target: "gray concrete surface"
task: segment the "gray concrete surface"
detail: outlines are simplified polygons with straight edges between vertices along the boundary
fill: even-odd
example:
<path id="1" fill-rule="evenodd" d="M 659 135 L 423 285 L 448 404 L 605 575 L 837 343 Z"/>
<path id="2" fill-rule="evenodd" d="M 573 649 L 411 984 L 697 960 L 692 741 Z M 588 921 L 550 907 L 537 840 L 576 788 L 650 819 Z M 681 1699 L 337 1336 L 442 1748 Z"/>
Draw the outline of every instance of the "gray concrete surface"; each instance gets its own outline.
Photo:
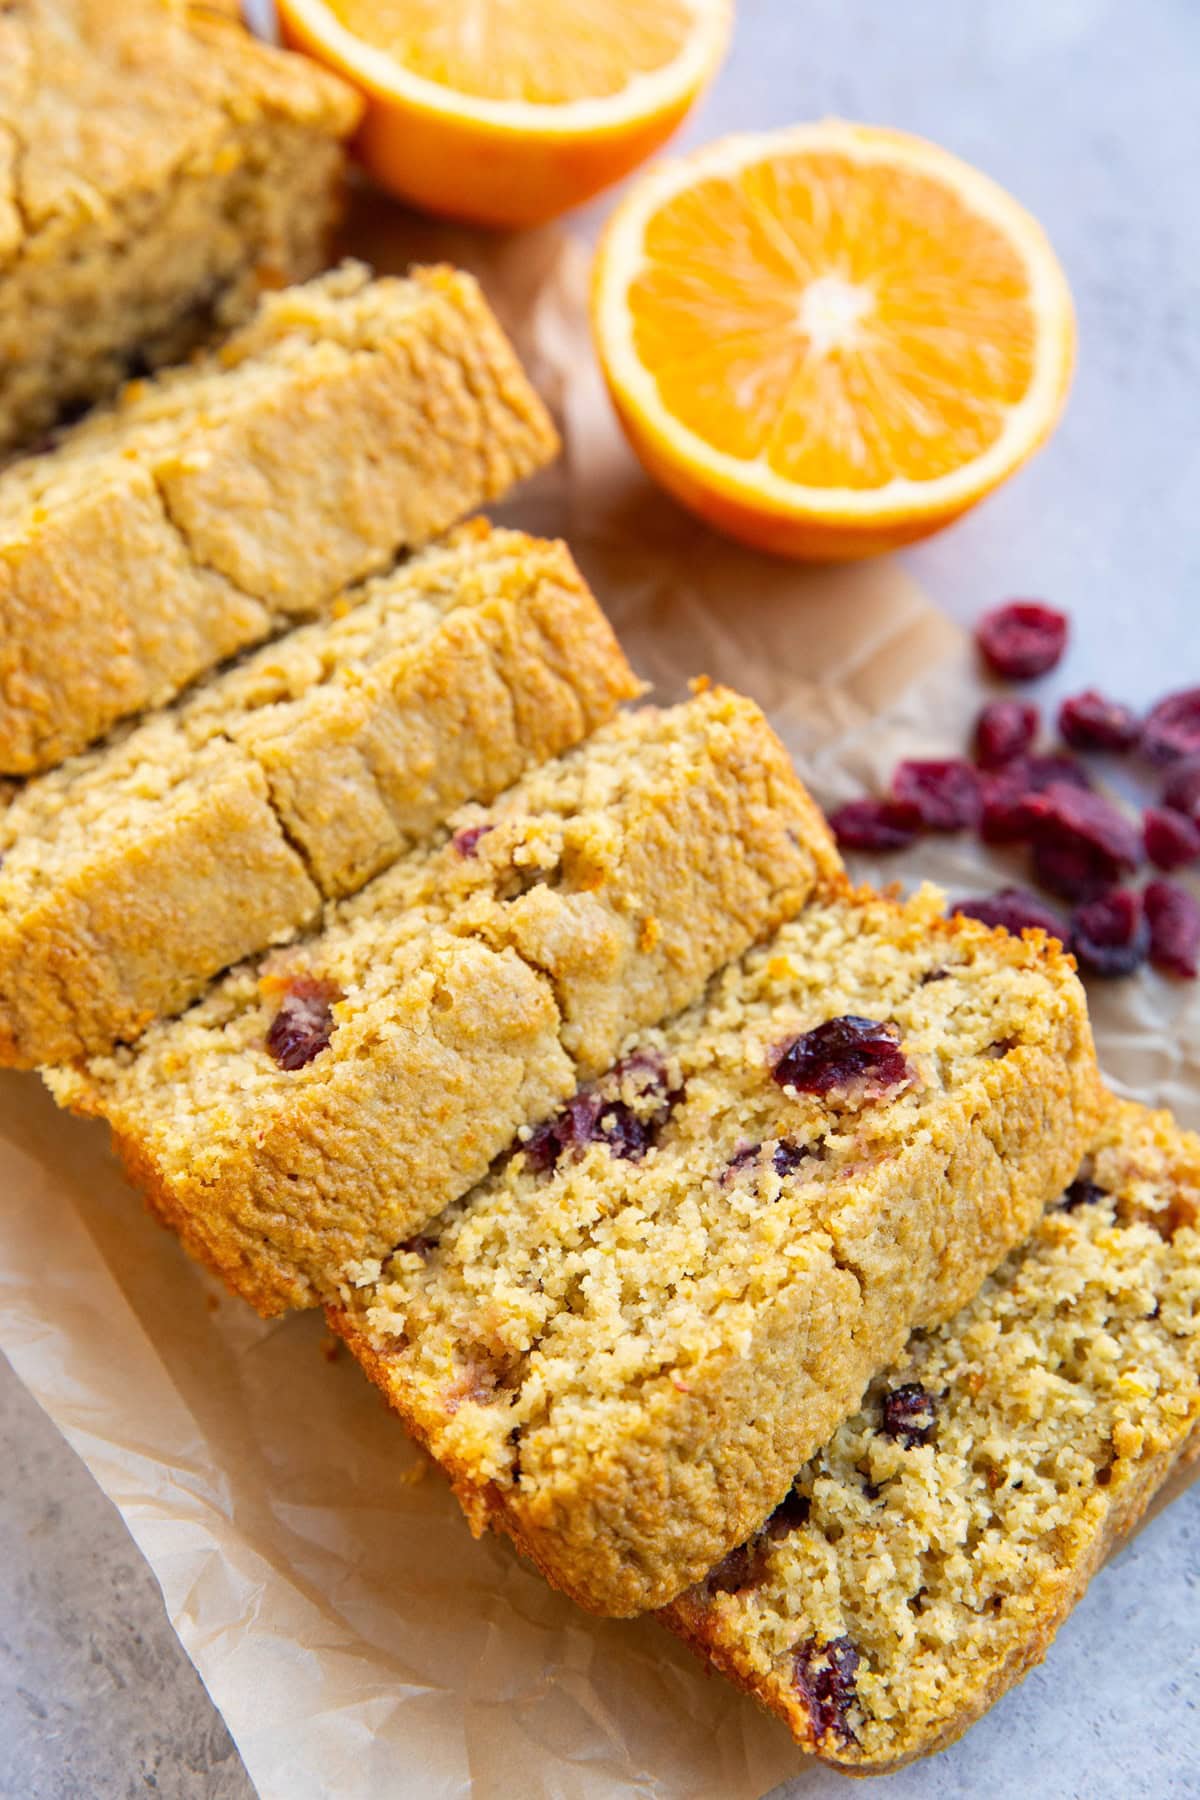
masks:
<path id="1" fill-rule="evenodd" d="M 1135 703 L 1200 675 L 1200 525 L 1200 219 L 1200 6 L 1186 0 L 914 0 L 740 0 L 737 41 L 725 71 L 686 139 L 832 113 L 923 131 L 990 170 L 1040 215 L 1065 261 L 1080 306 L 1080 372 L 1067 418 L 1051 449 L 984 509 L 907 559 L 938 603 L 965 621 L 1006 593 L 1044 594 L 1074 611 L 1080 636 L 1068 679 L 1106 683 Z M 0 1363 L 0 1796 L 8 1800 L 118 1800 L 151 1793 L 173 1800 L 248 1800 L 253 1791 L 221 1723 L 167 1624 L 154 1583 L 90 1476 Z M 1194 1490 L 1145 1534 L 1096 1585 L 1061 1637 L 1051 1661 L 951 1754 L 893 1779 L 886 1791 L 927 1800 L 1004 1792 L 1098 1800 L 1200 1796 L 1200 1740 L 1195 1713 L 1200 1657 L 1200 1491 Z"/>

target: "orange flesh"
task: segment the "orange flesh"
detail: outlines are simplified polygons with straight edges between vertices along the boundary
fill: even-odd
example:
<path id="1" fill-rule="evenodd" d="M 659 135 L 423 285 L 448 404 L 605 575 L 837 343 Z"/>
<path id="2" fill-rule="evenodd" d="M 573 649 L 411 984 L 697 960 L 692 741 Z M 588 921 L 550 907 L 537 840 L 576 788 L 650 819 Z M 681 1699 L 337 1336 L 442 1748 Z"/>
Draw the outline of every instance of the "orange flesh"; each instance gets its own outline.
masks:
<path id="1" fill-rule="evenodd" d="M 362 42 L 385 51 L 414 74 L 467 96 L 550 105 L 619 94 L 633 77 L 662 68 L 678 57 L 690 34 L 694 12 L 683 0 L 329 0 L 329 11 Z"/>
<path id="2" fill-rule="evenodd" d="M 1034 369 L 1036 325 L 1025 264 L 1001 232 L 929 175 L 826 153 L 791 153 L 700 183 L 665 202 L 646 227 L 643 265 L 627 294 L 636 354 L 656 381 L 663 406 L 713 448 L 744 461 L 761 460 L 781 478 L 804 487 L 872 489 L 901 478 L 924 482 L 951 473 L 989 448 L 1003 431 L 1007 411 L 1025 397 Z"/>

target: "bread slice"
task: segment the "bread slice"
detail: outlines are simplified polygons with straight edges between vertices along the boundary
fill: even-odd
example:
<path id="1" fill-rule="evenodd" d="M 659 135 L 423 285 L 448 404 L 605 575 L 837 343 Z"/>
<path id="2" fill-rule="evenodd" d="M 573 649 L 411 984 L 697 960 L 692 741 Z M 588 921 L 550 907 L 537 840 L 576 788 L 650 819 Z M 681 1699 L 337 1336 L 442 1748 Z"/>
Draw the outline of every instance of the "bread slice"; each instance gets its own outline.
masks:
<path id="1" fill-rule="evenodd" d="M 612 1060 L 623 1037 L 689 1004 L 714 970 L 797 909 L 820 879 L 839 880 L 840 865 L 826 827 L 756 706 L 715 690 L 674 709 L 622 715 L 565 758 L 538 767 L 488 809 L 473 805 L 456 816 L 454 837 L 438 851 L 410 855 L 331 912 L 326 929 L 257 965 L 242 965 L 178 1020 L 151 1026 L 136 1048 L 46 1076 L 60 1102 L 107 1118 L 132 1175 L 192 1248 L 265 1312 L 337 1298 L 348 1269 L 379 1260 L 483 1176 L 494 1157 Z"/>
<path id="2" fill-rule="evenodd" d="M 940 913 L 940 897 L 930 891 L 905 906 L 865 893 L 819 899 L 713 982 L 704 1000 L 667 1027 L 628 1039 L 617 1068 L 532 1137 L 485 1182 L 348 1291 L 330 1318 L 417 1436 L 446 1468 L 475 1529 L 498 1525 L 570 1596 L 595 1611 L 626 1615 L 668 1602 L 760 1525 L 785 1494 L 796 1468 L 858 1404 L 867 1381 L 899 1353 L 913 1325 L 935 1323 L 962 1305 L 1076 1170 L 1096 1113 L 1098 1085 L 1084 998 L 1072 961 L 1047 941 L 1025 942 Z"/>
<path id="3" fill-rule="evenodd" d="M 481 520 L 460 528 L 451 540 L 347 595 L 344 616 L 299 628 L 110 745 L 76 758 L 27 784 L 0 821 L 0 1063 L 34 1066 L 103 1051 L 136 1036 L 152 1018 L 181 1010 L 219 971 L 315 922 L 322 900 L 347 894 L 430 835 L 455 807 L 470 799 L 489 801 L 530 766 L 580 741 L 639 689 L 612 632 L 563 545 L 491 528 Z"/>
<path id="4" fill-rule="evenodd" d="M 1095 1572 L 1170 1473 L 1200 1450 L 1200 1138 L 1178 1130 L 1168 1114 L 1110 1100 L 1086 1162 L 1060 1202 L 952 1321 L 913 1337 L 901 1359 L 872 1385 L 861 1408 L 802 1469 L 782 1506 L 759 1534 L 662 1615 L 664 1622 L 784 1720 L 800 1745 L 851 1773 L 881 1773 L 950 1744 L 1044 1656 L 1056 1632 Z"/>
<path id="5" fill-rule="evenodd" d="M 265 299 L 254 319 L 207 360 L 129 387 L 117 405 L 72 427 L 53 450 L 0 471 L 0 773 L 30 773 L 80 750 L 126 716 L 166 701 L 221 660 L 330 605 L 346 586 L 390 565 L 400 550 L 420 546 L 548 460 L 556 449 L 555 433 L 472 278 L 441 267 L 372 282 L 361 266 L 347 266 L 319 280 Z"/>
<path id="6" fill-rule="evenodd" d="M 0 454 L 55 422 L 64 409 L 109 396 L 125 375 L 182 356 L 219 325 L 232 326 L 249 310 L 261 288 L 310 277 L 322 266 L 339 205 L 343 158 L 341 144 L 358 120 L 362 105 L 350 88 L 307 60 L 261 45 L 236 23 L 237 6 L 171 4 L 169 0 L 12 0 L 0 9 Z"/>

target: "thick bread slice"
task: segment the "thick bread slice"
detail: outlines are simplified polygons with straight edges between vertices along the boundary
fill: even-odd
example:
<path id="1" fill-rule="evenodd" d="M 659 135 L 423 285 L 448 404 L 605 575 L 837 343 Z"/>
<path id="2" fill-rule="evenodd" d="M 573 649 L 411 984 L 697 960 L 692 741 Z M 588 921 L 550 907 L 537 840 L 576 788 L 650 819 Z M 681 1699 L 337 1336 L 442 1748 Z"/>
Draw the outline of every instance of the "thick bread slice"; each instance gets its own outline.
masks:
<path id="1" fill-rule="evenodd" d="M 246 327 L 204 361 L 128 387 L 117 405 L 72 427 L 53 450 L 0 470 L 0 774 L 45 769 L 94 741 L 125 716 L 161 704 L 226 657 L 335 602 L 346 586 L 390 565 L 400 550 L 421 545 L 550 459 L 556 434 L 472 277 L 444 268 L 417 270 L 409 280 L 370 280 L 362 267 L 349 265 L 313 283 L 269 297 Z"/>
<path id="2" fill-rule="evenodd" d="M 0 820 L 0 1062 L 28 1066 L 64 1061 L 134 1039 L 152 1018 L 180 1011 L 218 972 L 314 923 L 323 900 L 348 894 L 429 836 L 454 808 L 469 799 L 490 800 L 531 765 L 576 744 L 639 689 L 609 627 L 564 546 L 474 521 L 441 545 L 345 597 L 345 616 L 297 629 L 167 712 L 29 783 Z"/>
<path id="3" fill-rule="evenodd" d="M 819 882 L 840 880 L 840 864 L 825 825 L 756 706 L 724 691 L 711 691 L 667 712 L 648 709 L 619 717 L 566 757 L 537 768 L 486 810 L 475 805 L 457 815 L 455 836 L 439 851 L 409 856 L 330 912 L 327 928 L 255 966 L 242 965 L 178 1020 L 150 1027 L 136 1048 L 46 1075 L 60 1102 L 107 1118 L 134 1175 L 191 1247 L 264 1311 L 337 1298 L 348 1269 L 383 1257 L 480 1178 L 498 1153 L 612 1060 L 623 1037 L 689 1004 L 713 971 L 798 909 Z"/>
<path id="4" fill-rule="evenodd" d="M 629 1614 L 670 1601 L 761 1524 L 785 1494 L 796 1468 L 856 1406 L 869 1379 L 899 1353 L 912 1327 L 941 1320 L 964 1303 L 1074 1173 L 1097 1114 L 1098 1082 L 1082 987 L 1060 947 L 942 918 L 934 893 L 902 906 L 866 893 L 813 899 L 799 916 L 713 981 L 704 1000 L 670 1025 L 627 1040 L 618 1068 L 531 1137 L 479 1187 L 347 1290 L 330 1318 L 416 1434 L 446 1468 L 473 1525 L 504 1529 L 555 1584 L 594 1611 Z M 835 1063 L 828 1092 L 796 1091 L 781 1053 L 843 1032 L 837 1020 L 885 1026 L 877 1061 Z"/>
<path id="5" fill-rule="evenodd" d="M 1200 1448 L 1200 1138 L 1178 1130 L 1168 1114 L 1112 1100 L 1076 1182 L 961 1312 L 937 1330 L 915 1334 L 901 1359 L 872 1385 L 861 1408 L 802 1469 L 783 1506 L 762 1532 L 662 1615 L 663 1622 L 784 1720 L 801 1746 L 853 1774 L 886 1772 L 947 1746 L 1044 1657 L 1057 1630 L 1095 1573 L 1171 1472 Z M 1096 1656 L 1120 1655 L 1119 1645 L 1101 1644 Z"/>
<path id="6" fill-rule="evenodd" d="M 173 0 L 8 0 L 0 10 L 0 455 L 56 422 L 64 410 L 108 397 L 126 374 L 181 357 L 214 331 L 240 322 L 263 288 L 311 277 L 327 262 L 329 236 L 340 208 L 344 141 L 361 115 L 361 101 L 349 87 L 308 60 L 262 45 L 237 24 L 237 4 L 180 4 Z"/>

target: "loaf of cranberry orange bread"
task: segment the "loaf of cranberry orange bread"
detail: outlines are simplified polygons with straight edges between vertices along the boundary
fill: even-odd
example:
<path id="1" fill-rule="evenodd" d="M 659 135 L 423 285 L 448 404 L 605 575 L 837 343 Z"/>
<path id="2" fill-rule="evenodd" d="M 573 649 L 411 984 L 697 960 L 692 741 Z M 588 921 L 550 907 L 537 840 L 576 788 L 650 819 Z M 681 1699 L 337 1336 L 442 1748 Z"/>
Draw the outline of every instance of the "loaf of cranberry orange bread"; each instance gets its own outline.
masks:
<path id="1" fill-rule="evenodd" d="M 306 60 L 261 45 L 236 22 L 237 8 L 159 0 L 9 0 L 0 10 L 0 454 L 54 422 L 63 410 L 110 395 L 124 375 L 182 356 L 217 326 L 237 324 L 263 287 L 306 278 L 321 268 L 338 207 L 345 139 L 358 119 L 361 104 L 349 88 Z"/>
<path id="2" fill-rule="evenodd" d="M 567 756 L 533 770 L 491 806 L 465 808 L 442 848 L 404 857 L 355 896 L 331 907 L 325 930 L 227 976 L 181 1018 L 151 1026 L 136 1047 L 46 1075 L 60 1102 L 107 1118 L 131 1173 L 189 1246 L 264 1311 L 337 1298 L 349 1268 L 379 1261 L 479 1179 L 524 1126 L 535 1125 L 613 1060 L 624 1037 L 688 1005 L 715 970 L 796 911 L 818 883 L 843 880 L 828 831 L 758 709 L 735 695 L 713 690 L 671 710 L 647 709 L 620 716 Z"/>
<path id="3" fill-rule="evenodd" d="M 865 893 L 820 899 L 713 981 L 705 999 L 666 1027 L 629 1038 L 617 1066 L 534 1132 L 519 1135 L 510 1158 L 473 1192 L 352 1284 L 330 1318 L 417 1436 L 445 1467 L 474 1526 L 503 1528 L 556 1585 L 593 1610 L 625 1615 L 670 1601 L 761 1524 L 785 1495 L 796 1468 L 858 1404 L 868 1380 L 899 1353 L 912 1327 L 941 1320 L 964 1303 L 1075 1171 L 1098 1108 L 1098 1083 L 1082 987 L 1062 950 L 942 916 L 930 891 L 905 906 Z"/>
<path id="4" fill-rule="evenodd" d="M 0 820 L 0 1063 L 32 1065 L 63 1061 L 134 1039 L 152 1018 L 181 1010 L 219 971 L 315 922 L 322 900 L 348 894 L 425 838 L 464 800 L 490 800 L 529 767 L 579 742 L 639 689 L 610 629 L 563 545 L 492 528 L 481 519 L 347 596 L 344 616 L 298 628 L 120 738 L 29 782 Z"/>
<path id="5" fill-rule="evenodd" d="M 872 1385 L 861 1407 L 805 1465 L 765 1527 L 662 1615 L 665 1623 L 785 1721 L 802 1747 L 852 1773 L 883 1772 L 948 1745 L 1040 1660 L 1090 1579 L 1175 1466 L 1200 1450 L 1200 1139 L 1178 1130 L 1168 1115 L 1111 1100 L 1088 1159 L 1060 1202 L 952 1321 L 914 1336 L 901 1359 Z M 1095 1655 L 1120 1654 L 1112 1644 L 1100 1644 Z"/>
<path id="6" fill-rule="evenodd" d="M 350 584 L 391 565 L 400 550 L 423 544 L 551 458 L 555 434 L 473 279 L 443 267 L 416 271 L 410 279 L 371 280 L 361 266 L 347 266 L 314 282 L 264 299 L 252 320 L 206 360 L 129 386 L 115 406 L 71 427 L 54 449 L 0 471 L 0 774 L 42 770 L 97 739 L 123 717 L 164 702 L 217 663 L 301 617 L 319 614 Z"/>

